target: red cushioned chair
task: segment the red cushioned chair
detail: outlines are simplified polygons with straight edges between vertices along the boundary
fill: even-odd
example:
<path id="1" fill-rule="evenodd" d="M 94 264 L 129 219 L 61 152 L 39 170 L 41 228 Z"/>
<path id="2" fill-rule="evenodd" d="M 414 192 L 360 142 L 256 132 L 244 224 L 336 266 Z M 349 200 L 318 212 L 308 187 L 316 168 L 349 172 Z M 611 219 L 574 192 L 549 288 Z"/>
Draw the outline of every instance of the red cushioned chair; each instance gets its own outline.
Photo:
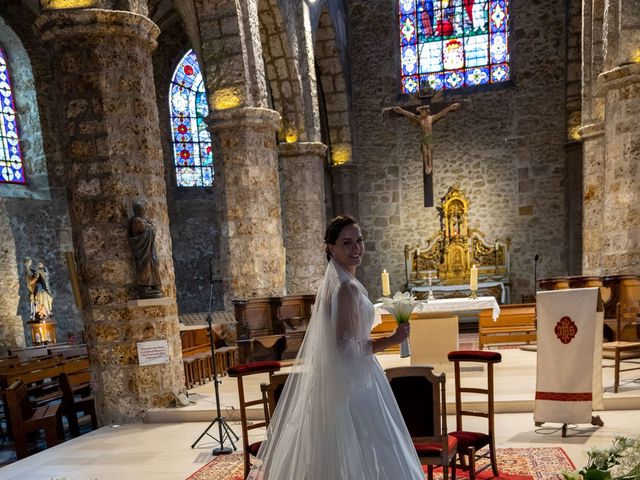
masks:
<path id="1" fill-rule="evenodd" d="M 443 479 L 447 480 L 451 470 L 451 478 L 455 480 L 455 469 L 457 446 L 456 438 L 447 434 L 445 379 L 445 374 L 435 375 L 431 366 L 411 366 L 385 369 L 385 372 L 422 464 L 427 465 L 428 479 L 433 480 L 433 466 L 442 466 Z"/>
<path id="2" fill-rule="evenodd" d="M 501 362 L 501 354 L 493 351 L 453 351 L 448 354 L 448 359 L 454 363 L 455 375 L 456 431 L 450 433 L 457 441 L 461 467 L 469 470 L 469 479 L 474 480 L 479 472 L 491 467 L 495 478 L 499 475 L 496 459 L 496 453 L 494 431 L 494 397 L 493 364 Z M 460 372 L 462 363 L 485 364 L 487 372 L 487 388 L 462 387 Z M 486 395 L 487 406 L 486 411 L 463 410 L 463 393 L 468 393 Z M 469 416 L 487 418 L 487 433 L 469 431 L 465 431 L 463 427 L 463 416 Z M 482 458 L 487 458 L 491 461 L 476 470 L 476 461 Z M 488 447 L 486 451 L 478 453 L 483 447 Z"/>
<path id="3" fill-rule="evenodd" d="M 244 478 L 248 476 L 250 469 L 250 455 L 256 455 L 260 446 L 261 442 L 249 444 L 248 431 L 253 429 L 266 427 L 267 420 L 248 424 L 247 419 L 247 407 L 264 404 L 262 398 L 247 401 L 245 397 L 243 378 L 249 375 L 268 373 L 270 383 L 274 372 L 280 370 L 281 366 L 280 362 L 276 361 L 260 361 L 237 365 L 228 369 L 227 373 L 229 377 L 233 377 L 237 379 L 242 432 L 244 463 Z"/>

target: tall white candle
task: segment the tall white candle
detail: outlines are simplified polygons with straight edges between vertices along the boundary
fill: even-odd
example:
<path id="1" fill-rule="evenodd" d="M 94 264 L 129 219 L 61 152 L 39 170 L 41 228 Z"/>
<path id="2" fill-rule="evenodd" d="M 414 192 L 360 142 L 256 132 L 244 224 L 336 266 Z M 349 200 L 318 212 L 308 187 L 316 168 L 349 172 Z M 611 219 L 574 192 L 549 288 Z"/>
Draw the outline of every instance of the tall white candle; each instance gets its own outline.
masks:
<path id="1" fill-rule="evenodd" d="M 470 290 L 475 291 L 473 290 L 477 290 L 478 286 L 478 270 L 477 268 L 474 264 L 471 269 L 470 276 Z"/>
<path id="2" fill-rule="evenodd" d="M 384 269 L 381 275 L 382 289 L 382 295 L 385 296 L 389 296 L 390 294 L 390 286 L 389 273 Z"/>

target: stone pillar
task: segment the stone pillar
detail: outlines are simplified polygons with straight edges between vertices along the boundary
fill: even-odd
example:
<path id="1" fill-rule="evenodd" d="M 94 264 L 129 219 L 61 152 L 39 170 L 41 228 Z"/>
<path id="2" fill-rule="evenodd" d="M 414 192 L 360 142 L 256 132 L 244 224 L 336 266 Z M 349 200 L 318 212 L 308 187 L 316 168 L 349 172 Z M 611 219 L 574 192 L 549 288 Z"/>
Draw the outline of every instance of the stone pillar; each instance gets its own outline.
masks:
<path id="1" fill-rule="evenodd" d="M 208 118 L 216 155 L 216 193 L 223 222 L 219 268 L 223 278 L 226 308 L 231 309 L 231 299 L 238 298 L 281 295 L 285 286 L 284 249 L 282 239 L 282 226 L 276 138 L 280 116 L 274 110 L 252 107 L 215 111 Z"/>
<path id="2" fill-rule="evenodd" d="M 20 283 L 19 276 L 23 271 L 18 269 L 14 239 L 10 223 L 10 219 L 4 204 L 0 199 L 0 260 L 0 305 L 0 354 L 6 354 L 8 349 L 25 346 L 25 332 L 22 317 L 18 315 Z"/>
<path id="3" fill-rule="evenodd" d="M 583 215 L 582 230 L 583 246 L 582 275 L 599 275 L 603 274 L 602 251 L 604 234 L 603 226 L 604 185 L 603 181 L 604 173 L 603 127 L 600 122 L 587 125 L 583 125 L 580 130 L 580 134 L 583 141 Z"/>
<path id="4" fill-rule="evenodd" d="M 582 15 L 583 22 L 582 53 L 582 124 L 578 132 L 583 143 L 583 209 L 582 236 L 583 240 L 582 271 L 583 275 L 599 275 L 603 274 L 602 251 L 604 234 L 603 227 L 604 182 L 604 143 L 603 134 L 604 102 L 596 87 L 597 76 L 602 71 L 603 59 L 603 26 L 604 0 L 583 0 Z"/>
<path id="5" fill-rule="evenodd" d="M 604 176 L 603 229 L 606 234 L 603 242 L 602 255 L 603 274 L 636 274 L 640 269 L 640 191 L 640 138 L 637 133 L 637 127 L 640 123 L 640 58 L 637 48 L 637 42 L 640 37 L 640 22 L 637 17 L 640 0 L 606 0 L 604 10 L 603 27 L 604 49 L 604 67 L 597 80 L 598 91 L 604 98 L 604 135 L 603 140 L 604 162 Z"/>
<path id="6" fill-rule="evenodd" d="M 184 391 L 183 373 L 162 157 L 151 56 L 160 29 L 147 18 L 130 12 L 85 9 L 43 13 L 36 23 L 44 42 L 49 44 L 52 65 L 56 66 L 57 100 L 62 107 L 59 129 L 67 164 L 64 173 L 70 206 L 70 218 L 79 270 L 83 310 L 100 424 L 140 422 L 149 408 L 173 406 L 176 395 Z M 160 264 L 161 288 L 165 298 L 133 302 L 134 261 L 126 237 L 132 201 L 142 197 L 147 201 L 146 215 L 156 226 L 156 246 Z M 168 340 L 169 358 L 167 363 L 142 367 L 138 365 L 137 343 L 149 340 Z"/>
<path id="7" fill-rule="evenodd" d="M 603 248 L 603 266 L 605 274 L 636 274 L 640 269 L 640 186 L 640 138 L 637 132 L 640 118 L 640 62 L 621 66 L 602 73 L 598 79 L 599 86 L 605 93 L 604 158 L 604 188 L 605 194 L 603 216 L 603 226 L 606 236 Z"/>
<path id="8" fill-rule="evenodd" d="M 286 286 L 288 294 L 306 294 L 315 293 L 323 276 L 327 264 L 323 240 L 326 227 L 324 180 L 324 166 L 327 146 L 316 142 L 298 142 L 296 143 L 281 143 L 279 147 L 280 155 L 280 176 L 282 195 L 284 242 L 286 249 Z"/>
<path id="9" fill-rule="evenodd" d="M 359 211 L 358 194 L 357 166 L 350 162 L 349 163 L 338 165 L 333 165 L 330 167 L 332 206 L 333 204 L 333 216 L 344 214 L 348 214 L 358 218 Z"/>

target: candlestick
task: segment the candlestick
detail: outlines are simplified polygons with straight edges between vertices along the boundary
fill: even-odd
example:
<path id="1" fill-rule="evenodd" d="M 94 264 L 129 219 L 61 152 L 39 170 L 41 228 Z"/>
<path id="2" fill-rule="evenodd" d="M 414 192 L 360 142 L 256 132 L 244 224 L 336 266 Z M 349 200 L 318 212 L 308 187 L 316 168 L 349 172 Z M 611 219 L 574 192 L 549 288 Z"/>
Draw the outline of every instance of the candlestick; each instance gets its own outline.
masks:
<path id="1" fill-rule="evenodd" d="M 432 273 L 430 270 L 428 274 L 429 286 L 429 292 L 428 294 L 427 301 L 431 300 L 435 300 L 435 298 L 433 294 L 432 285 Z"/>
<path id="2" fill-rule="evenodd" d="M 390 294 L 390 286 L 389 273 L 384 269 L 381 275 L 382 289 L 382 295 L 385 296 L 389 296 Z"/>
<path id="3" fill-rule="evenodd" d="M 471 269 L 470 276 L 470 282 L 471 298 L 476 299 L 474 298 L 478 298 L 476 293 L 478 288 L 478 270 L 474 263 Z"/>

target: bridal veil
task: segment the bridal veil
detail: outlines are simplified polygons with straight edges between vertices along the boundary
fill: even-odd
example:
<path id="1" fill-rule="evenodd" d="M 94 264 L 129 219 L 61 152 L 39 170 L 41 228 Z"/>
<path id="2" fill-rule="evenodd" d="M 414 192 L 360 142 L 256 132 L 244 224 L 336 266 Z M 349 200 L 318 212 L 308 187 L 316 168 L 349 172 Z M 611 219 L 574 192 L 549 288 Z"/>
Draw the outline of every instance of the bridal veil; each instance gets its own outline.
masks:
<path id="1" fill-rule="evenodd" d="M 387 480 L 424 479 L 424 475 L 407 430 L 383 371 L 372 353 L 369 335 L 374 316 L 374 309 L 363 286 L 337 263 L 331 259 L 318 292 L 305 338 L 282 394 L 249 478 L 254 480 Z"/>

